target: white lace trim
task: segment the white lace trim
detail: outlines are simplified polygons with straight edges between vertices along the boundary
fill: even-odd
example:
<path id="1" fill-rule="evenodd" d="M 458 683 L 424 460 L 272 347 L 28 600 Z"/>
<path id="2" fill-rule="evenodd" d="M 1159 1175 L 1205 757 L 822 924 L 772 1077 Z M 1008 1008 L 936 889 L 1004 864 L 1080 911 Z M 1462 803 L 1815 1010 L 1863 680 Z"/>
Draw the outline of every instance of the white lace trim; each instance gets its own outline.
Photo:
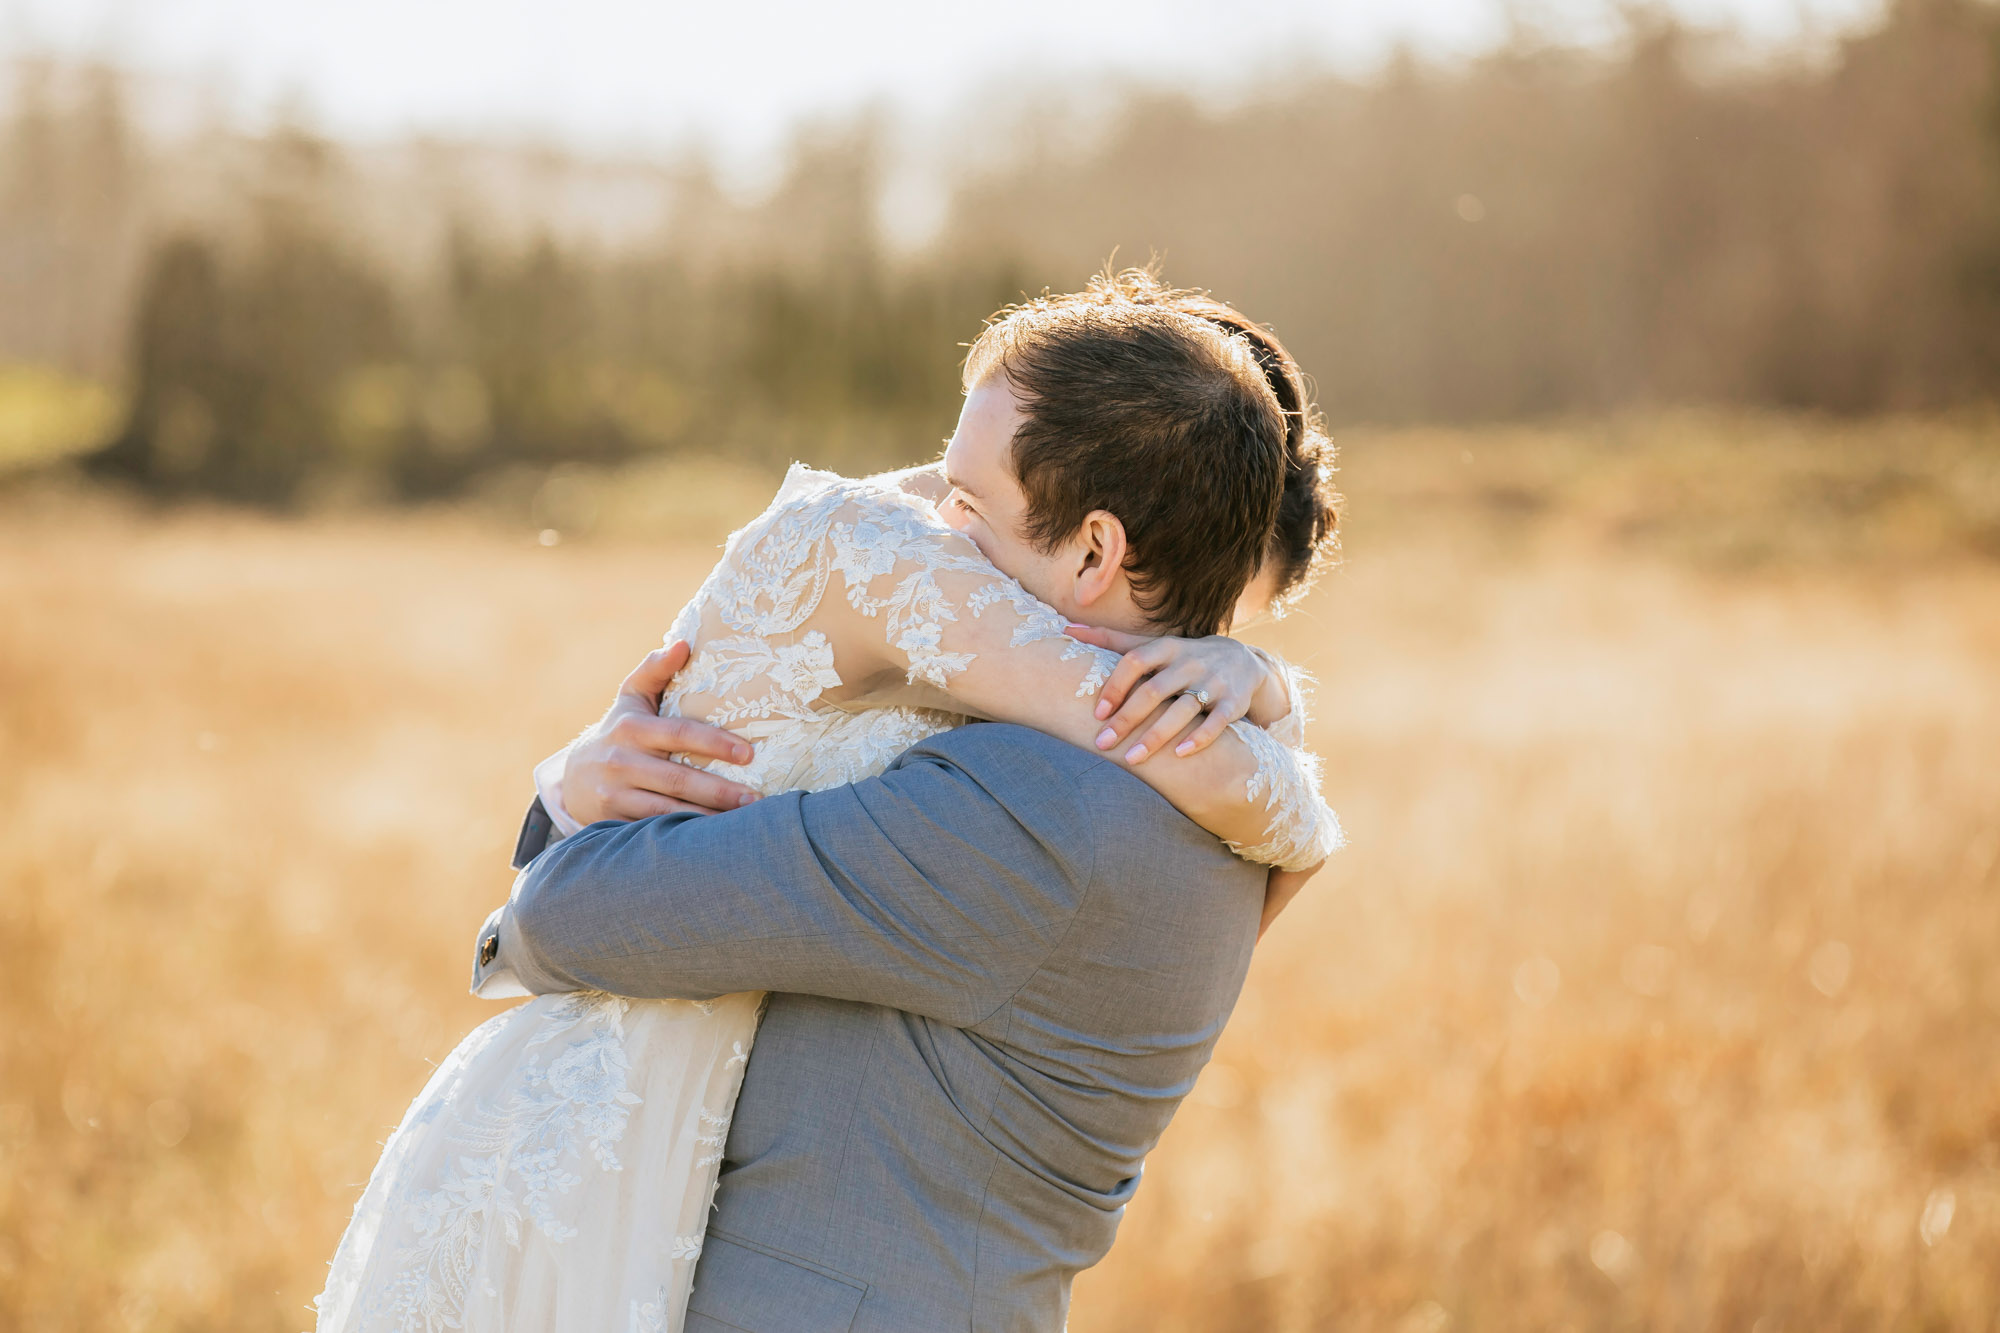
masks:
<path id="1" fill-rule="evenodd" d="M 1236 854 L 1246 860 L 1288 870 L 1308 869 L 1319 864 L 1346 843 L 1336 815 L 1319 796 L 1319 759 L 1308 751 L 1285 747 L 1272 734 L 1241 719 L 1230 726 L 1256 756 L 1257 768 L 1246 784 L 1246 798 L 1254 803 L 1262 797 L 1265 809 L 1273 813 L 1264 842 L 1251 845 L 1229 844 Z"/>
<path id="2" fill-rule="evenodd" d="M 642 1304 L 636 1300 L 632 1302 L 628 1333 L 670 1333 L 671 1325 L 670 1321 L 671 1299 L 665 1287 L 661 1286 L 653 1299 Z"/>

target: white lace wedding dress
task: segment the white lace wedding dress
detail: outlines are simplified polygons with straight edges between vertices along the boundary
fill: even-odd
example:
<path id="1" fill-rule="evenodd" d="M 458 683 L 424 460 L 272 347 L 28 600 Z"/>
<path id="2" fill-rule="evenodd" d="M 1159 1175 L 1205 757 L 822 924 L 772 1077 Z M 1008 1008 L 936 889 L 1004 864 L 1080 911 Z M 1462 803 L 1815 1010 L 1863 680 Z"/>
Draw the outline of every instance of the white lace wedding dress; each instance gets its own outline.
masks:
<path id="1" fill-rule="evenodd" d="M 634 1000 L 583 993 L 534 998 L 476 1028 L 435 1072 L 387 1143 L 338 1249 L 317 1308 L 319 1333 L 526 1333 L 667 1333 L 680 1329 L 733 1110 L 764 997 L 747 993 L 705 1002 Z M 1020 721 L 1022 693 L 1092 696 L 1116 657 L 1063 636 L 1064 619 L 996 569 L 927 502 L 880 481 L 852 481 L 795 466 L 769 510 L 730 539 L 721 561 L 671 630 L 696 648 L 664 708 L 730 727 L 756 744 L 751 764 L 714 768 L 763 792 L 823 789 L 876 775 L 907 746 L 978 714 Z M 1295 690 L 1292 714 L 1269 733 L 1239 721 L 1232 730 L 1254 758 L 1242 798 L 1269 813 L 1265 840 L 1236 850 L 1247 859 L 1291 868 L 1315 864 L 1340 843 L 1338 824 L 1318 798 L 1316 762 L 1300 748 L 1302 713 Z"/>

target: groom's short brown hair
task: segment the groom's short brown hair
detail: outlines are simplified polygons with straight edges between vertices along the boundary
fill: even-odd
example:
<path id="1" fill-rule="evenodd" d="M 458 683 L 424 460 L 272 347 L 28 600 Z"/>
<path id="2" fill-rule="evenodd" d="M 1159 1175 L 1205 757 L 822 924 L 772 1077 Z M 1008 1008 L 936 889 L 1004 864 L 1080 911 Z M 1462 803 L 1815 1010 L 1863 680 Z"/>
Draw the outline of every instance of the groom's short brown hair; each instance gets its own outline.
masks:
<path id="1" fill-rule="evenodd" d="M 1199 636 L 1227 630 L 1238 598 L 1255 575 L 1277 519 L 1284 479 L 1287 420 L 1248 341 L 1161 300 L 1167 290 L 1151 272 L 1130 270 L 1097 278 L 1082 292 L 1041 298 L 1001 311 L 972 345 L 963 376 L 968 388 L 1003 373 L 1019 398 L 1023 420 L 1012 440 L 1011 464 L 1027 499 L 1026 538 L 1047 552 L 1075 533 L 1092 511 L 1110 511 L 1124 524 L 1129 551 L 1125 567 L 1138 605 L 1158 627 L 1177 634 Z"/>

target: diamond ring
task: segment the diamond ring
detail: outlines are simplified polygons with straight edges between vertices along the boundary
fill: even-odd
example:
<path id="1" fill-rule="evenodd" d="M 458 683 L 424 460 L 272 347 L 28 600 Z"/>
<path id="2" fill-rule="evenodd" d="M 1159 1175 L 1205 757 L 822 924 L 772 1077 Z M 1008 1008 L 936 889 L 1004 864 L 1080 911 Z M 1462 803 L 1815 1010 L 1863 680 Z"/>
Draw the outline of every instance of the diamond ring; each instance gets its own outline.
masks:
<path id="1" fill-rule="evenodd" d="M 1183 694 L 1194 699 L 1204 711 L 1212 706 L 1212 696 L 1206 689 L 1183 690 Z"/>

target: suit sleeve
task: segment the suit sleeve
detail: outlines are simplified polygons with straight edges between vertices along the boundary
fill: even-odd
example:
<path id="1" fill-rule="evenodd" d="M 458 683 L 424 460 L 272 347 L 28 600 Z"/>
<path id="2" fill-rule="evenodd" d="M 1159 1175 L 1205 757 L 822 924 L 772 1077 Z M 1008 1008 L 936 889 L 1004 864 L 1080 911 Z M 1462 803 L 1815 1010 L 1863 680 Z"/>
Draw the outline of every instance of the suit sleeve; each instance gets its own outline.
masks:
<path id="1" fill-rule="evenodd" d="M 1077 764 L 1051 760 L 1045 738 L 1007 748 L 989 782 L 971 767 L 929 750 L 914 751 L 881 777 L 815 794 L 789 793 L 717 816 L 676 815 L 592 826 L 550 848 L 521 874 L 508 905 L 483 930 L 474 992 L 491 995 L 599 989 L 626 996 L 701 999 L 744 990 L 776 990 L 886 1005 L 965 1027 L 993 1012 L 1023 985 L 1060 941 L 1091 885 L 1095 838 Z"/>
<path id="2" fill-rule="evenodd" d="M 553 820 L 539 795 L 531 804 L 525 815 L 519 832 L 511 863 L 515 870 L 523 869 L 549 846 L 554 829 Z"/>

